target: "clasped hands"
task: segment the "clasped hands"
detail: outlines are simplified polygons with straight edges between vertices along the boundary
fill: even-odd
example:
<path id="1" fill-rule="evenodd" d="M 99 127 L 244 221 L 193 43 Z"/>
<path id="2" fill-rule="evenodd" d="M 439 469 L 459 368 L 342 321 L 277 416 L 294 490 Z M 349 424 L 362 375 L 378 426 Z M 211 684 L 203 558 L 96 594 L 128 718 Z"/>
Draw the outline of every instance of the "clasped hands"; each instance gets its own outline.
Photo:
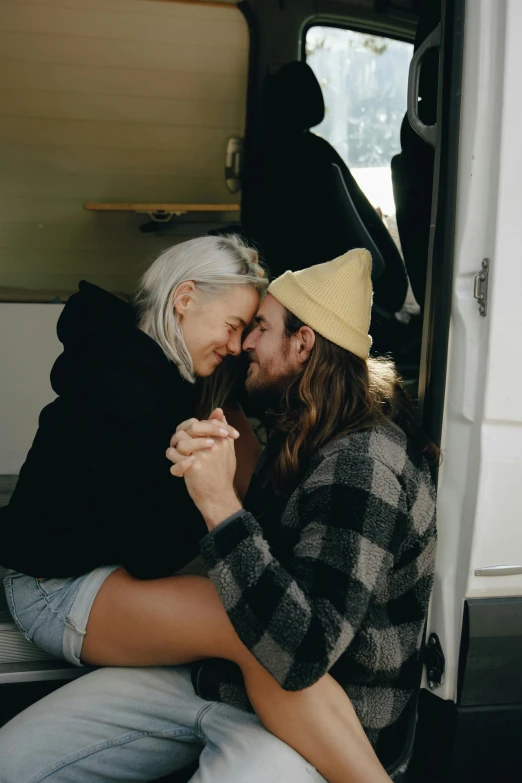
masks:
<path id="1" fill-rule="evenodd" d="M 174 465 L 169 469 L 173 476 L 184 478 L 189 494 L 204 518 L 209 530 L 215 527 L 234 513 L 242 508 L 234 489 L 234 477 L 236 469 L 236 460 L 234 442 L 239 436 L 239 432 L 228 424 L 222 410 L 218 408 L 211 415 L 208 420 L 189 419 L 178 426 L 165 455 Z"/>

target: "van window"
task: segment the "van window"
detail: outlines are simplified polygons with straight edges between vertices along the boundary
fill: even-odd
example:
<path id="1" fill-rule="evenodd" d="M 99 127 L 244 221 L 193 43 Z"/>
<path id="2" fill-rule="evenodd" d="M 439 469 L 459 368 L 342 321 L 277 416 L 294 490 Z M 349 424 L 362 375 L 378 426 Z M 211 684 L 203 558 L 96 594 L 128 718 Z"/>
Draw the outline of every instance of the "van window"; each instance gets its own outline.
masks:
<path id="1" fill-rule="evenodd" d="M 400 151 L 400 128 L 406 109 L 408 70 L 413 51 L 413 44 L 351 30 L 325 26 L 312 26 L 306 34 L 306 57 L 322 88 L 326 109 L 324 121 L 312 130 L 329 141 L 344 160 L 371 203 L 388 215 L 395 214 L 390 167 L 391 158 Z"/>

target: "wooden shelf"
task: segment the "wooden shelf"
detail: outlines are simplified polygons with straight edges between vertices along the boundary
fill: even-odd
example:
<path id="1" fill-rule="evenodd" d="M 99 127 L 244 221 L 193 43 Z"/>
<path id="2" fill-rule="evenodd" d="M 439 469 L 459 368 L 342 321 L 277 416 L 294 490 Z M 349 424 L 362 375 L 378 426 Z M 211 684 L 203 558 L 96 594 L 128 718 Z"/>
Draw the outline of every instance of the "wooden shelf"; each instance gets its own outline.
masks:
<path id="1" fill-rule="evenodd" d="M 191 213 L 209 213 L 240 212 L 240 204 L 196 204 L 174 203 L 95 203 L 89 202 L 84 204 L 84 209 L 89 211 L 108 212 L 134 212 L 138 214 L 148 214 L 153 221 L 158 222 L 167 222 L 174 216 L 179 217 Z"/>
<path id="2" fill-rule="evenodd" d="M 158 211 L 175 213 L 179 212 L 183 213 L 194 212 L 233 212 L 241 210 L 239 204 L 201 204 L 157 203 L 84 203 L 84 209 L 92 211 L 123 211 L 146 212 L 154 212 Z"/>

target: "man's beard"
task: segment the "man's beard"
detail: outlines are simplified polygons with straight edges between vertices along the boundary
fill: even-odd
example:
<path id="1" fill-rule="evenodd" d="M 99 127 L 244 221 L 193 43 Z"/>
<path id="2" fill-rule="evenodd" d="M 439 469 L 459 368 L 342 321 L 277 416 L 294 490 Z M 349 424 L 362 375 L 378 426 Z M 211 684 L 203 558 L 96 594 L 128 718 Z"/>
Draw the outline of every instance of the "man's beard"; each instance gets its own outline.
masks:
<path id="1" fill-rule="evenodd" d="M 283 398 L 293 380 L 296 378 L 296 372 L 287 372 L 282 375 L 273 375 L 270 371 L 271 366 L 269 362 L 263 370 L 257 362 L 257 371 L 254 376 L 250 371 L 247 377 L 245 385 L 249 397 L 256 405 L 265 410 L 271 409 L 275 410 L 279 409 Z"/>

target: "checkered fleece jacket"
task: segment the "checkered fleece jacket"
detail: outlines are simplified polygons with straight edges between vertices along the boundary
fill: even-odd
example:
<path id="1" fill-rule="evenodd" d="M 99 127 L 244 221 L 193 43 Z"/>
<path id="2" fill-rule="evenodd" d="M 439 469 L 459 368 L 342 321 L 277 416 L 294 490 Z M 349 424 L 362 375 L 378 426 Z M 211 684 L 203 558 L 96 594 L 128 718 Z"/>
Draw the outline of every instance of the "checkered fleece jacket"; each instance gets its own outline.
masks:
<path id="1" fill-rule="evenodd" d="M 247 511 L 238 512 L 203 538 L 201 549 L 210 576 L 238 636 L 285 690 L 306 689 L 328 671 L 345 689 L 372 743 L 377 745 L 381 731 L 396 722 L 417 683 L 418 661 L 434 570 L 436 542 L 435 491 L 426 462 L 413 453 L 401 428 L 390 423 L 332 441 L 315 456 L 304 479 L 290 498 L 279 523 L 267 541 L 261 524 Z M 214 661 L 195 667 L 193 681 L 199 695 L 248 709 L 249 705 L 239 669 L 230 663 Z M 214 678 L 204 675 L 205 666 L 214 668 Z M 213 687 L 205 693 L 204 681 L 218 683 Z"/>

